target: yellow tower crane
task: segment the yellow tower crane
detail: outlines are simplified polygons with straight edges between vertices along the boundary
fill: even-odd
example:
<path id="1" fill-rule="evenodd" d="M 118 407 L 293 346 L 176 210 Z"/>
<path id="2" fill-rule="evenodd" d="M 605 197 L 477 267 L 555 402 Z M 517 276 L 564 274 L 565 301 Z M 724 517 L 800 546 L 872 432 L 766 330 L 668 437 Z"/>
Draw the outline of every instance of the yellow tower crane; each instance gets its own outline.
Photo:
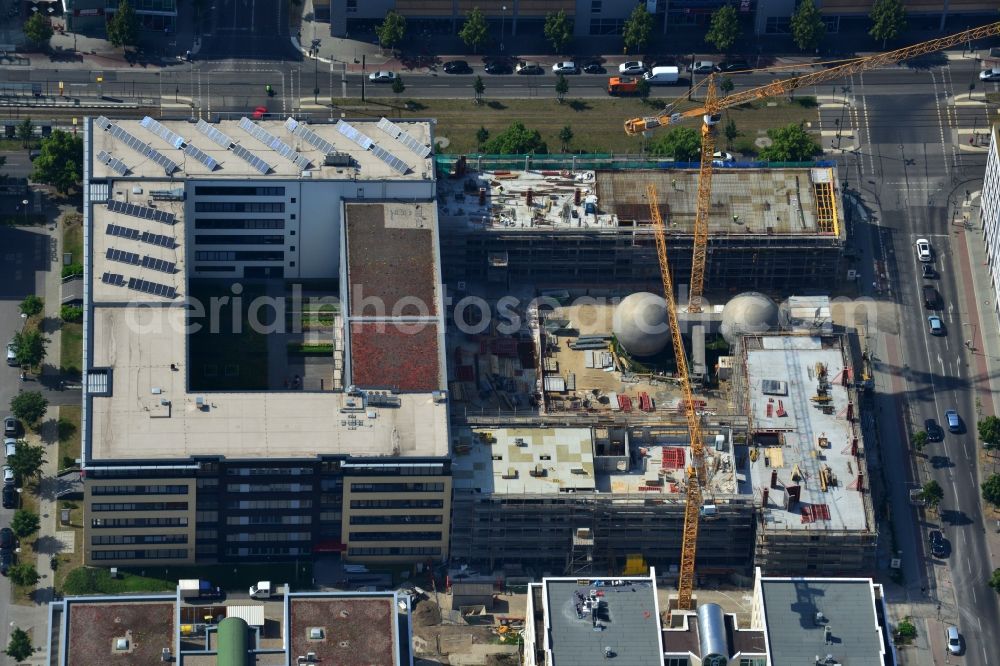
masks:
<path id="1" fill-rule="evenodd" d="M 802 87 L 810 86 L 937 51 L 959 44 L 1000 34 L 1000 21 L 947 36 L 888 52 L 851 60 L 824 70 L 780 80 L 758 87 L 720 97 L 716 93 L 715 74 L 710 74 L 705 81 L 705 98 L 701 107 L 677 112 L 672 111 L 683 98 L 676 100 L 658 115 L 627 120 L 624 126 L 627 134 L 634 135 L 660 127 L 672 125 L 693 117 L 702 117 L 702 144 L 696 215 L 693 236 L 693 257 L 690 281 L 689 312 L 701 312 L 708 239 L 714 145 L 714 127 L 720 119 L 720 113 L 725 109 L 752 101 L 783 95 Z"/>
<path id="2" fill-rule="evenodd" d="M 687 359 L 678 321 L 677 310 L 672 278 L 667 256 L 666 235 L 663 220 L 659 211 L 657 190 L 653 184 L 648 184 L 646 190 L 653 226 L 669 325 L 680 384 L 682 388 L 684 407 L 690 440 L 692 464 L 687 470 L 686 498 L 681 561 L 679 572 L 677 609 L 691 610 L 694 581 L 695 558 L 702 497 L 702 486 L 706 483 L 705 454 L 700 418 L 696 412 L 694 397 L 689 378 Z"/>

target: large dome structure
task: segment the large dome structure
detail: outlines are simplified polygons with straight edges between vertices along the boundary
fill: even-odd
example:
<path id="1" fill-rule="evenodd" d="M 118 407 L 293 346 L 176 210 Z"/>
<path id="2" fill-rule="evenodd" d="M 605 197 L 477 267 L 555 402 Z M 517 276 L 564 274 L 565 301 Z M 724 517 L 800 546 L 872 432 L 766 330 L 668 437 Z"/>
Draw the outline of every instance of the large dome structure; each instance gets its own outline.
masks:
<path id="1" fill-rule="evenodd" d="M 743 292 L 727 302 L 723 309 L 721 327 L 721 333 L 728 344 L 734 344 L 741 336 L 748 334 L 763 333 L 776 328 L 778 322 L 779 312 L 778 307 L 769 297 L 757 292 Z"/>
<path id="2" fill-rule="evenodd" d="M 614 312 L 613 319 L 613 332 L 618 342 L 627 353 L 637 357 L 645 357 L 655 355 L 664 349 L 670 339 L 669 327 L 667 316 L 665 298 L 649 292 L 638 292 L 628 296 L 619 303 Z"/>

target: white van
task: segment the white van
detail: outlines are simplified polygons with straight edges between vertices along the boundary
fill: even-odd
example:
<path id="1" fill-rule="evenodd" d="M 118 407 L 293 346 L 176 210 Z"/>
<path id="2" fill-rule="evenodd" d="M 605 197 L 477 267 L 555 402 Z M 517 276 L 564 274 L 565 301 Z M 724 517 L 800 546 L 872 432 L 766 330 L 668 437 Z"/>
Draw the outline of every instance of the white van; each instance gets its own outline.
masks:
<path id="1" fill-rule="evenodd" d="M 643 76 L 650 85 L 669 85 L 676 84 L 679 79 L 679 68 L 675 66 L 666 66 L 662 67 L 655 67 Z"/>

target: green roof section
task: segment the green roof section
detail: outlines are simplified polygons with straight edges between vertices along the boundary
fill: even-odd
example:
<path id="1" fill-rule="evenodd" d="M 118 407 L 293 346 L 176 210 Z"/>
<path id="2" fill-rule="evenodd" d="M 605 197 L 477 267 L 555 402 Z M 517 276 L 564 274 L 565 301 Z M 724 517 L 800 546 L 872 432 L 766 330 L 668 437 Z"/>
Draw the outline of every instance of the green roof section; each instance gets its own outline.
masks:
<path id="1" fill-rule="evenodd" d="M 248 625 L 243 619 L 235 617 L 228 617 L 219 622 L 217 635 L 218 639 L 217 666 L 247 666 L 248 644 Z"/>

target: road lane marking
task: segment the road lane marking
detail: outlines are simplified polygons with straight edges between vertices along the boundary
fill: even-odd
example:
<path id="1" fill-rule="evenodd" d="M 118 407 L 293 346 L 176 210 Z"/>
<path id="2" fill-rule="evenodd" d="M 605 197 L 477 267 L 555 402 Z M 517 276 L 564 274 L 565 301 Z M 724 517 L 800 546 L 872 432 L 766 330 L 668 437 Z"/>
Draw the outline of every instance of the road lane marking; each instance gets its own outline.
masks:
<path id="1" fill-rule="evenodd" d="M 948 152 L 944 134 L 945 123 L 942 117 L 942 113 L 940 97 L 937 78 L 933 69 L 930 73 L 933 86 L 933 95 L 935 103 L 935 107 L 937 112 L 939 135 L 942 151 L 942 158 L 944 163 L 946 176 L 950 179 L 951 175 L 951 168 L 947 156 Z"/>

